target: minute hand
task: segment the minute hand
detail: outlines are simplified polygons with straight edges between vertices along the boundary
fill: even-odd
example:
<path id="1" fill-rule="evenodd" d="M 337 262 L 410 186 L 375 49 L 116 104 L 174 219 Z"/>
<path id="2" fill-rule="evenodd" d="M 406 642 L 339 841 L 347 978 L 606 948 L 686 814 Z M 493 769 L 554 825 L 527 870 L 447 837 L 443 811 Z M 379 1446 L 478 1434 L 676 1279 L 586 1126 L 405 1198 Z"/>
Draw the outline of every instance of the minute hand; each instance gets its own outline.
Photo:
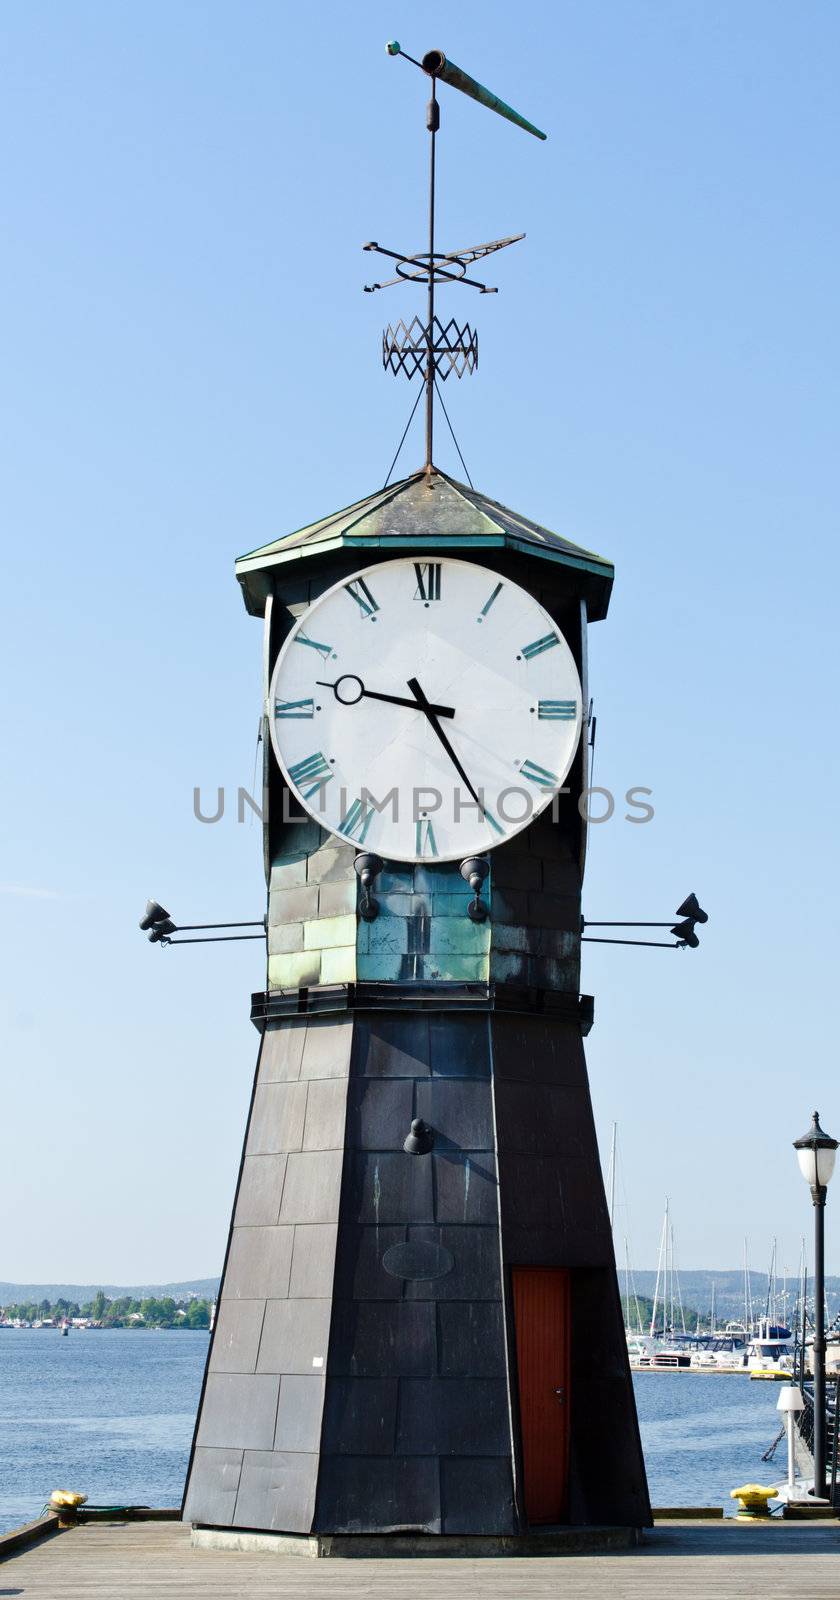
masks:
<path id="1" fill-rule="evenodd" d="M 483 811 L 483 803 L 470 781 L 444 730 L 439 723 L 433 707 L 427 699 L 417 679 L 413 678 L 406 684 L 414 695 L 419 708 L 423 710 L 430 724 L 469 792 L 479 807 Z"/>

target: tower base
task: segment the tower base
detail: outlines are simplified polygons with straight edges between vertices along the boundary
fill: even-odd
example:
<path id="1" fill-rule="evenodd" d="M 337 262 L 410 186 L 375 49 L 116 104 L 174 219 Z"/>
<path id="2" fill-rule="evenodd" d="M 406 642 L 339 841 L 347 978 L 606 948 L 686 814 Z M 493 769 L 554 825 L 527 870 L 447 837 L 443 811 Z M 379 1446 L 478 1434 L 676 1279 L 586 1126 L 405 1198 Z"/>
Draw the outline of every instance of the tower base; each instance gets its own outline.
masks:
<path id="1" fill-rule="evenodd" d="M 309 1559 L 407 1559 L 424 1558 L 483 1559 L 505 1557 L 547 1557 L 622 1550 L 634 1547 L 643 1542 L 643 1529 L 609 1526 L 564 1527 L 519 1535 L 429 1535 L 419 1534 L 375 1535 L 292 1535 L 196 1526 L 192 1529 L 192 1548 L 275 1554 L 279 1557 Z"/>
<path id="2" fill-rule="evenodd" d="M 340 1012 L 266 1020 L 230 1241 L 185 1498 L 184 1520 L 240 1538 L 257 1531 L 318 1541 L 317 1553 L 367 1553 L 371 1538 L 393 1555 L 396 1539 L 441 1554 L 444 1540 L 489 1539 L 494 1550 L 545 1547 L 537 1542 L 609 1523 L 632 1531 L 651 1522 L 579 1018 L 497 1008 L 488 995 L 483 1013 L 404 996 L 399 1008 L 376 1010 L 366 994 Z M 406 1154 L 403 1142 L 417 1117 L 435 1131 L 432 1153 Z"/>

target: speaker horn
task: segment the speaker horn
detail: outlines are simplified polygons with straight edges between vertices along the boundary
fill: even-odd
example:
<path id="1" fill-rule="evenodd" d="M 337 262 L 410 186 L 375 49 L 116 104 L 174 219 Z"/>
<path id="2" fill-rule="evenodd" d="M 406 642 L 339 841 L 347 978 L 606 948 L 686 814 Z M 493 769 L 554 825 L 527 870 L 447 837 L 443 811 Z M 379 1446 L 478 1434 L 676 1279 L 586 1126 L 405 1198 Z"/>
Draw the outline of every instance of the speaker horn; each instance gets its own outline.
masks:
<path id="1" fill-rule="evenodd" d="M 145 914 L 138 924 L 141 930 L 146 931 L 160 922 L 169 918 L 169 913 L 157 901 L 149 900 L 146 905 Z"/>
<path id="2" fill-rule="evenodd" d="M 165 937 L 177 931 L 176 926 L 172 920 L 166 917 L 162 920 L 155 923 L 148 932 L 148 938 L 150 942 L 159 942 Z"/>
<path id="3" fill-rule="evenodd" d="M 696 934 L 693 919 L 689 918 L 671 928 L 671 932 L 681 944 L 685 944 L 691 948 L 697 948 L 700 940 Z"/>
<path id="4" fill-rule="evenodd" d="M 708 915 L 699 905 L 696 895 L 691 893 L 675 912 L 678 917 L 685 917 L 702 924 L 708 922 Z"/>

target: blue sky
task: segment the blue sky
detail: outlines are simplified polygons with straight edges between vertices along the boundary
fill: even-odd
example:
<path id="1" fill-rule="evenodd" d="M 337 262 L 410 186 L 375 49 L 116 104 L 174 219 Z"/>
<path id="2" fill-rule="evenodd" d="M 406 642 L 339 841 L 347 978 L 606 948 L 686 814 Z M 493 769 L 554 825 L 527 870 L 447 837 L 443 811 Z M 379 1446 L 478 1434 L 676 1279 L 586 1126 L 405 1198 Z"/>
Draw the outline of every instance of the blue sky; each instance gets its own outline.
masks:
<path id="1" fill-rule="evenodd" d="M 551 134 L 543 146 L 452 92 L 442 91 L 439 234 L 446 248 L 526 229 L 527 241 L 492 262 L 496 298 L 449 290 L 442 305 L 479 323 L 481 371 L 445 395 L 475 484 L 617 563 L 611 616 L 589 636 L 598 725 L 596 780 L 617 792 L 648 784 L 657 815 L 645 828 L 615 820 L 594 830 L 584 901 L 589 917 L 668 916 L 691 888 L 712 913 L 697 953 L 586 948 L 583 988 L 597 996 L 588 1060 L 602 1144 L 618 1121 L 633 1261 L 654 1265 L 664 1194 L 670 1194 L 682 1265 L 737 1266 L 746 1233 L 758 1268 L 778 1234 L 780 1261 L 794 1267 L 812 1209 L 789 1146 L 816 1106 L 840 1132 L 835 1033 L 837 705 L 837 66 L 840 14 L 830 3 L 557 3 L 367 4 L 45 4 L 37 0 L 2 16 L 3 257 L 2 518 L 4 528 L 2 978 L 6 1220 L 0 1278 L 127 1281 L 209 1273 L 220 1266 L 256 1047 L 247 1001 L 263 980 L 259 943 L 163 952 L 147 947 L 135 924 L 149 893 L 186 921 L 260 915 L 263 895 L 258 824 L 195 822 L 191 791 L 251 785 L 259 710 L 260 626 L 244 614 L 232 558 L 379 486 L 410 410 L 410 388 L 380 373 L 377 344 L 382 321 L 420 309 L 417 290 L 365 297 L 365 239 L 421 247 L 425 186 L 424 81 L 383 47 L 395 35 L 413 55 L 437 45 Z M 840 1271 L 840 1190 L 828 1218 L 828 1267 Z M 413 432 L 401 466 L 419 465 L 421 441 Z M 460 471 L 442 434 L 439 465 Z"/>

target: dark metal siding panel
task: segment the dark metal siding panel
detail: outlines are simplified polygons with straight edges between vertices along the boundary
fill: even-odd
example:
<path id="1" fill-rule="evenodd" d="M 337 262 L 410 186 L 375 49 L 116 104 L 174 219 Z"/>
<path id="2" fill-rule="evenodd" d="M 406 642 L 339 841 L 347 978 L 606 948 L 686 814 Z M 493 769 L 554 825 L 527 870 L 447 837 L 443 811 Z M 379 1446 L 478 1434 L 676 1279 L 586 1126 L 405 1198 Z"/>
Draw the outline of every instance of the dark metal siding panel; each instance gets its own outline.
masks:
<path id="1" fill-rule="evenodd" d="M 406 1379 L 400 1386 L 400 1407 L 397 1440 L 397 1453 L 441 1458 L 451 1455 L 501 1456 L 508 1459 L 510 1452 L 510 1434 L 506 1380 L 470 1377 L 462 1379 L 430 1377 L 421 1379 Z"/>
<path id="2" fill-rule="evenodd" d="M 314 1527 L 320 1531 L 382 1533 L 404 1531 L 439 1533 L 442 1529 L 439 1462 L 433 1457 L 378 1456 L 368 1455 L 347 1456 L 322 1453 Z"/>
<path id="3" fill-rule="evenodd" d="M 227 1298 L 219 1308 L 216 1321 L 213 1357 L 213 1372 L 255 1373 L 257 1364 L 257 1359 L 265 1312 L 265 1303 L 264 1299 L 242 1300 Z"/>
<path id="4" fill-rule="evenodd" d="M 502 1307 L 499 1301 L 452 1303 L 443 1301 L 437 1305 L 439 1348 L 439 1369 L 442 1377 L 483 1378 L 506 1377 Z"/>
<path id="5" fill-rule="evenodd" d="M 319 1532 L 412 1527 L 439 1532 L 446 1521 L 463 1532 L 512 1532 L 511 1447 L 505 1361 L 488 1024 L 486 1017 L 356 1012 L 336 1281 L 316 1520 Z M 411 1280 L 390 1276 L 381 1261 L 388 1248 L 406 1240 L 444 1248 L 451 1258 L 451 1269 L 438 1278 Z M 411 1157 L 401 1149 L 412 1118 L 420 1115 L 436 1129 L 435 1151 L 428 1157 Z M 480 1462 L 472 1478 L 464 1463 Z"/>
<path id="6" fill-rule="evenodd" d="M 511 1464 L 509 1456 L 489 1459 L 448 1457 L 441 1460 L 441 1494 L 444 1510 L 443 1531 L 447 1534 L 504 1534 L 518 1532 L 518 1525 L 514 1503 Z"/>
<path id="7" fill-rule="evenodd" d="M 311 1526 L 315 1495 L 318 1455 L 295 1452 L 245 1451 L 235 1513 L 235 1526 L 270 1531 L 308 1532 Z"/>
<path id="8" fill-rule="evenodd" d="M 204 1393 L 201 1402 L 185 1507 L 191 1520 L 222 1525 L 309 1532 L 314 1502 L 332 1304 L 352 1027 L 349 1016 L 267 1024 L 246 1135 L 245 1150 Z M 245 1451 L 236 1488 L 227 1451 Z"/>
<path id="9" fill-rule="evenodd" d="M 436 1327 L 433 1303 L 398 1301 L 365 1303 L 343 1302 L 335 1306 L 329 1362 L 329 1375 L 351 1378 L 392 1377 L 399 1378 L 420 1376 L 436 1370 Z M 329 1442 L 325 1437 L 325 1449 Z"/>
<path id="10" fill-rule="evenodd" d="M 194 1453 L 191 1473 L 182 1514 L 184 1520 L 188 1522 L 202 1520 L 212 1525 L 230 1526 L 233 1519 L 244 1451 L 240 1449 L 198 1447 Z"/>
<path id="11" fill-rule="evenodd" d="M 328 1381 L 323 1433 L 332 1441 L 334 1453 L 342 1455 L 392 1457 L 395 1451 L 398 1396 L 398 1382 L 396 1378 L 344 1378 L 331 1376 Z"/>

